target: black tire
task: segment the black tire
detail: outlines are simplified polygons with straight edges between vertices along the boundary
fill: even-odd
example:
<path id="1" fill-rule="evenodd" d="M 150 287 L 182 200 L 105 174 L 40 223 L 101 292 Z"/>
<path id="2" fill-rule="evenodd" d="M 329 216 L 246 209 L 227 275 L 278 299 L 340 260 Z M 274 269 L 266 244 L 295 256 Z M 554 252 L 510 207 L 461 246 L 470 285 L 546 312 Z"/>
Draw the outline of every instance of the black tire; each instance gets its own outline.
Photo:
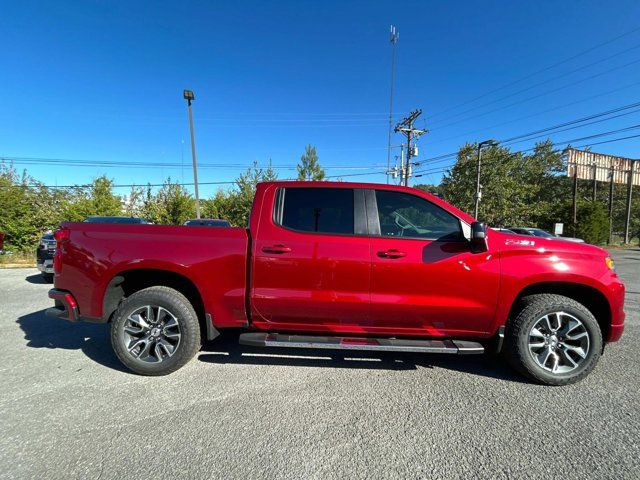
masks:
<path id="1" fill-rule="evenodd" d="M 43 278 L 46 283 L 53 283 L 54 279 L 54 275 L 50 273 L 42 273 L 42 276 Z"/>
<path id="2" fill-rule="evenodd" d="M 134 372 L 143 375 L 154 376 L 167 375 L 179 369 L 192 359 L 200 348 L 201 344 L 200 326 L 194 308 L 184 295 L 177 291 L 168 287 L 156 286 L 136 292 L 122 302 L 114 314 L 111 329 L 111 338 L 112 346 L 119 360 L 128 368 Z M 148 305 L 159 307 L 169 312 L 178 325 L 180 336 L 171 355 L 154 363 L 136 358 L 127 348 L 133 341 L 124 327 L 131 324 L 128 319 L 130 315 Z M 164 331 L 161 327 L 158 331 Z"/>
<path id="3" fill-rule="evenodd" d="M 536 294 L 523 298 L 519 307 L 514 316 L 507 324 L 505 335 L 505 354 L 508 361 L 516 370 L 536 382 L 546 385 L 562 386 L 578 382 L 585 378 L 595 367 L 601 355 L 603 346 L 602 332 L 598 323 L 591 312 L 583 305 L 570 298 L 554 294 Z M 529 349 L 530 333 L 535 324 L 546 315 L 555 312 L 564 312 L 578 319 L 588 334 L 589 349 L 586 355 L 573 370 L 565 373 L 554 373 L 544 368 L 534 359 L 534 355 Z"/>

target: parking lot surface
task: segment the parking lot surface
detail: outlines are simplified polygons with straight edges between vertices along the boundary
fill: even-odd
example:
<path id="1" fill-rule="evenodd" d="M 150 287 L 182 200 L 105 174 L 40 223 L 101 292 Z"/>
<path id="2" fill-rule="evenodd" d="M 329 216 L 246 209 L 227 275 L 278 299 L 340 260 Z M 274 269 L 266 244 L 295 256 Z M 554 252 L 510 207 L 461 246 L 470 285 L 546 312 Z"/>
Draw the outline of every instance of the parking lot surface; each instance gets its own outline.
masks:
<path id="1" fill-rule="evenodd" d="M 168 377 L 140 377 L 123 370 L 110 348 L 107 325 L 73 324 L 45 317 L 49 285 L 42 282 L 36 269 L 0 270 L 0 349 L 2 353 L 0 403 L 0 478 L 323 478 L 551 478 L 640 478 L 640 250 L 614 251 L 618 271 L 627 284 L 627 327 L 620 343 L 609 345 L 595 371 L 580 384 L 556 388 L 533 385 L 511 371 L 500 358 L 356 353 L 259 349 L 237 345 L 237 333 L 228 333 L 208 344 L 190 364 Z"/>

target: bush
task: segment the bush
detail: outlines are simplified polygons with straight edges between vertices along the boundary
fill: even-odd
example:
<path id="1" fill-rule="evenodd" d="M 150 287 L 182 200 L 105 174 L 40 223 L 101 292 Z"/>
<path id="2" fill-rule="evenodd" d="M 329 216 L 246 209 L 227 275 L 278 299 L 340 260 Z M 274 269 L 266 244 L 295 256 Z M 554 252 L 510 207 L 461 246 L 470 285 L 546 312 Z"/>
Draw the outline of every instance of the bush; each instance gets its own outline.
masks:
<path id="1" fill-rule="evenodd" d="M 609 220 L 606 207 L 599 201 L 578 199 L 577 212 L 577 221 L 576 236 L 585 240 L 585 242 L 592 244 L 603 244 L 607 242 L 609 233 Z M 571 201 L 566 201 L 562 205 L 557 216 L 554 221 L 564 222 L 564 235 L 569 236 L 573 235 L 572 219 L 573 217 L 573 207 Z"/>
<path id="2" fill-rule="evenodd" d="M 606 209 L 599 201 L 590 201 L 579 204 L 578 209 L 578 221 L 577 230 L 578 236 L 584 239 L 587 243 L 596 244 L 602 244 L 607 241 L 609 233 L 609 221 Z"/>

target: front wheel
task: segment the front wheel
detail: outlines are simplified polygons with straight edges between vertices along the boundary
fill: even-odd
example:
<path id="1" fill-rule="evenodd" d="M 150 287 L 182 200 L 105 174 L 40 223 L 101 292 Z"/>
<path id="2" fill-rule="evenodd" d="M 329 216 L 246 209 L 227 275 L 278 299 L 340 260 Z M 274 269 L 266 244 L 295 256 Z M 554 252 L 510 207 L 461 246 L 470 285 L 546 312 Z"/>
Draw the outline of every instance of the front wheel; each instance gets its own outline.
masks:
<path id="1" fill-rule="evenodd" d="M 144 375 L 165 375 L 171 373 L 185 365 L 197 352 L 200 347 L 200 329 L 197 316 L 190 302 L 179 292 L 171 288 L 156 286 L 139 291 L 124 300 L 115 313 L 111 328 L 111 341 L 115 352 L 121 362 L 132 371 Z"/>
<path id="2" fill-rule="evenodd" d="M 603 342 L 601 331 L 597 321 L 589 310 L 583 305 L 570 298 L 553 294 L 538 294 L 525 297 L 515 317 L 507 325 L 505 340 L 505 353 L 510 364 L 521 373 L 539 383 L 550 385 L 568 385 L 582 380 L 593 370 L 601 355 Z"/>

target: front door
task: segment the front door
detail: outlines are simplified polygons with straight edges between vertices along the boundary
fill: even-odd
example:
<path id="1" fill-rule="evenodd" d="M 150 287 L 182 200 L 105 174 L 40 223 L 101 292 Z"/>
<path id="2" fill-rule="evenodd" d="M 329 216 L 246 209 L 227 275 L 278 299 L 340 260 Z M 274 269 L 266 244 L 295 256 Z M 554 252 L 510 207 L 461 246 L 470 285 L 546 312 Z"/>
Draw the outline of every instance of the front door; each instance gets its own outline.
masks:
<path id="1" fill-rule="evenodd" d="M 287 330 L 304 330 L 338 332 L 353 332 L 354 326 L 366 324 L 369 318 L 370 256 L 369 239 L 366 235 L 363 191 L 351 188 L 324 188 L 298 186 L 278 188 L 271 205 L 264 206 L 269 212 L 262 212 L 253 251 L 251 308 L 253 323 L 260 328 Z"/>
<path id="2" fill-rule="evenodd" d="M 380 233 L 371 238 L 372 275 L 371 284 L 371 325 L 404 330 L 407 334 L 416 333 L 437 336 L 461 336 L 485 331 L 494 316 L 499 288 L 499 258 L 487 252 L 475 254 L 470 251 L 469 244 L 463 235 L 461 220 L 422 196 L 396 191 L 379 190 L 367 192 L 367 201 L 377 206 L 368 212 L 377 212 Z"/>

